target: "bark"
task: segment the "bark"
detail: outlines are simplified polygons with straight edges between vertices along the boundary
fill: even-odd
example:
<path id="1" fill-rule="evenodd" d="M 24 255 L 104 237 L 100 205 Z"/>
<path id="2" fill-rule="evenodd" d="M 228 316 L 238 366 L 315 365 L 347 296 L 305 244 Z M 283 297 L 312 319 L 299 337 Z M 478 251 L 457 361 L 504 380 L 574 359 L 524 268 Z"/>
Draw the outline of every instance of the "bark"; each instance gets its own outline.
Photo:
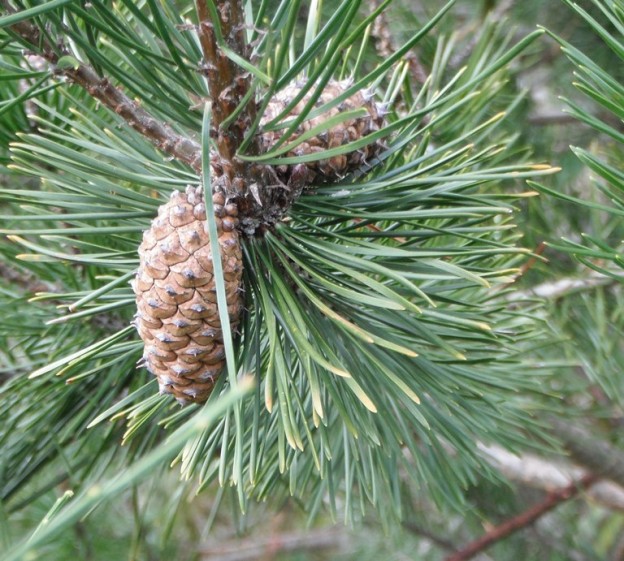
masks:
<path id="1" fill-rule="evenodd" d="M 575 497 L 582 491 L 592 486 L 599 477 L 593 474 L 589 474 L 584 476 L 578 481 L 556 491 L 550 492 L 543 501 L 514 517 L 491 529 L 484 535 L 447 557 L 445 561 L 465 561 L 471 559 L 492 545 L 506 538 L 510 535 L 534 523 L 541 517 L 561 504 Z"/>

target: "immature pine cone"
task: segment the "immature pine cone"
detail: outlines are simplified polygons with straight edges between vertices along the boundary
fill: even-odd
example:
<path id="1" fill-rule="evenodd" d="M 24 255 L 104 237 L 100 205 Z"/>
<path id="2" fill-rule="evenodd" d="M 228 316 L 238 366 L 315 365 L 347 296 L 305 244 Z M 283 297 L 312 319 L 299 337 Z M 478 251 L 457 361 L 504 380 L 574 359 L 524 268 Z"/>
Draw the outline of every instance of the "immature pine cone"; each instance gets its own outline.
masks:
<path id="1" fill-rule="evenodd" d="M 168 202 L 159 208 L 158 215 L 144 234 L 139 250 L 140 263 L 136 278 L 132 282 L 137 304 L 136 326 L 145 346 L 143 360 L 149 371 L 157 377 L 161 393 L 172 393 L 181 404 L 206 401 L 225 363 L 223 339 L 218 311 L 209 236 L 206 232 L 206 213 L 202 188 L 187 187 L 185 194 L 175 191 Z M 237 327 L 242 306 L 242 255 L 238 231 L 237 207 L 231 203 L 226 205 L 223 193 L 215 193 L 213 197 L 223 268 L 229 316 L 232 329 Z"/>
<path id="2" fill-rule="evenodd" d="M 301 143 L 288 153 L 288 157 L 319 153 L 360 139 L 383 128 L 383 111 L 374 101 L 371 96 L 359 91 L 325 113 L 302 122 L 287 142 L 293 142 L 301 135 L 338 114 L 360 108 L 366 109 L 367 114 L 361 117 L 344 121 Z M 306 167 L 312 172 L 312 178 L 318 173 L 324 181 L 335 181 L 354 171 L 380 153 L 384 146 L 380 141 L 375 141 L 357 150 L 340 155 L 307 163 Z M 301 90 L 302 84 L 296 83 L 285 88 L 277 93 L 268 105 L 260 125 L 265 125 L 277 117 Z M 319 107 L 335 99 L 346 91 L 350 82 L 332 80 L 326 86 L 315 105 Z M 269 151 L 284 133 L 283 129 L 262 132 L 261 142 L 264 152 Z M 312 88 L 282 120 L 291 120 L 300 115 L 311 96 Z M 283 175 L 288 175 L 290 169 L 285 167 L 281 171 Z"/>

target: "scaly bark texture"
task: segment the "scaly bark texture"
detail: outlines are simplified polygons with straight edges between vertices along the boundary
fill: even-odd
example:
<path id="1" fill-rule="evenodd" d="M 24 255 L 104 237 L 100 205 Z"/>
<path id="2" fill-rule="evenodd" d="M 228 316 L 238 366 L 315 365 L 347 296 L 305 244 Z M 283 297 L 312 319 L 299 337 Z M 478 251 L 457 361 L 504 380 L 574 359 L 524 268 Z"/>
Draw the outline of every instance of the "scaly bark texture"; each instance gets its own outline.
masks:
<path id="1" fill-rule="evenodd" d="M 231 116 L 248 93 L 251 86 L 251 76 L 227 56 L 221 45 L 227 46 L 230 50 L 243 58 L 247 59 L 249 49 L 245 39 L 244 15 L 240 3 L 236 1 L 222 0 L 216 2 L 217 14 L 211 13 L 205 0 L 197 0 L 196 5 L 199 22 L 199 37 L 204 55 L 204 72 L 207 78 L 212 106 L 212 124 L 220 158 L 231 167 L 223 170 L 233 179 L 234 174 L 244 178 L 253 172 L 250 166 L 236 157 L 237 152 L 242 143 L 256 116 L 256 106 L 253 101 L 246 103 L 236 118 L 226 127 L 223 122 Z M 258 153 L 258 143 L 254 142 L 249 149 L 252 154 Z M 218 16 L 215 22 L 214 14 Z"/>
<path id="2" fill-rule="evenodd" d="M 256 102 L 250 94 L 251 80 L 250 74 L 228 57 L 224 47 L 242 58 L 247 59 L 249 48 L 245 39 L 244 13 L 239 1 L 219 0 L 212 2 L 197 0 L 196 7 L 199 23 L 198 34 L 204 57 L 203 71 L 207 78 L 212 110 L 212 136 L 215 140 L 217 152 L 212 159 L 213 188 L 224 193 L 227 199 L 237 205 L 240 210 L 242 230 L 249 235 L 256 235 L 265 225 L 271 225 L 279 221 L 292 202 L 286 187 L 277 181 L 270 168 L 254 165 L 239 158 L 237 154 L 256 117 Z M 259 153 L 259 143 L 257 138 L 253 138 L 248 147 L 247 154 L 254 155 Z"/>

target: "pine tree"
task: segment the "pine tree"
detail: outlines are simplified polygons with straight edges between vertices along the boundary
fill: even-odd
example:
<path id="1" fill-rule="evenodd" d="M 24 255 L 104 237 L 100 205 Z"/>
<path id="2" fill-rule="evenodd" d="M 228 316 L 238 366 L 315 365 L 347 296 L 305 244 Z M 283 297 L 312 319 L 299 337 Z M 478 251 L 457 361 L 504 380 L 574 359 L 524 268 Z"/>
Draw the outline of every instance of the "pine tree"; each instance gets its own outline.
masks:
<path id="1" fill-rule="evenodd" d="M 514 452 L 551 444 L 542 413 L 562 414 L 549 384 L 552 371 L 532 363 L 546 330 L 545 307 L 536 299 L 520 303 L 512 298 L 513 284 L 532 252 L 521 247 L 513 216 L 531 192 L 523 182 L 551 174 L 555 168 L 530 158 L 512 127 L 524 100 L 513 84 L 514 63 L 544 34 L 541 30 L 515 40 L 495 18 L 489 18 L 464 54 L 462 38 L 442 32 L 453 1 L 420 22 L 416 31 L 402 40 L 382 33 L 387 1 L 368 8 L 358 0 L 323 7 L 322 2 L 155 1 L 28 2 L 0 1 L 2 217 L 2 348 L 0 503 L 9 514 L 25 510 L 43 491 L 67 480 L 69 488 L 30 540 L 12 547 L 9 560 L 31 553 L 94 508 L 158 471 L 174 471 L 182 494 L 221 487 L 244 513 L 255 502 L 294 496 L 312 518 L 323 511 L 350 522 L 373 510 L 387 525 L 406 517 L 406 488 L 414 489 L 443 509 L 467 509 L 467 488 L 499 477 L 481 448 L 492 444 Z"/>

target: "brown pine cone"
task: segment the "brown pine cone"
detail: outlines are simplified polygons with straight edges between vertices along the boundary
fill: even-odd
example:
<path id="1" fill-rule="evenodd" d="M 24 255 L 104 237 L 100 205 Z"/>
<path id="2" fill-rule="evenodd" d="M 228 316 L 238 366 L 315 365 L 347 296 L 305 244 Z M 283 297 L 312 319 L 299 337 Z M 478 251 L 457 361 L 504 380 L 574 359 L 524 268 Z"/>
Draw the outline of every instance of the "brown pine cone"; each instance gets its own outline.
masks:
<path id="1" fill-rule="evenodd" d="M 145 345 L 143 360 L 149 371 L 157 377 L 161 393 L 172 393 L 181 404 L 206 401 L 225 364 L 225 356 L 221 326 L 218 310 L 209 237 L 206 231 L 206 213 L 202 188 L 188 187 L 185 193 L 175 191 L 168 202 L 159 208 L 158 215 L 144 234 L 139 250 L 140 263 L 136 278 L 132 282 L 138 308 L 135 324 Z M 238 222 L 236 205 L 226 204 L 223 193 L 215 193 L 213 197 L 221 252 L 229 316 L 232 329 L 237 327 L 242 307 L 242 254 L 237 226 Z"/>
<path id="2" fill-rule="evenodd" d="M 288 153 L 288 157 L 319 153 L 360 139 L 381 129 L 384 123 L 383 112 L 372 99 L 360 91 L 352 95 L 328 111 L 316 117 L 303 121 L 286 142 L 292 142 L 301 135 L 338 114 L 360 108 L 365 108 L 367 112 L 365 116 L 344 121 L 301 143 Z M 355 151 L 326 159 L 322 159 L 305 164 L 313 174 L 320 174 L 325 182 L 338 180 L 379 154 L 384 147 L 381 141 L 375 141 Z M 301 90 L 302 84 L 293 84 L 277 93 L 267 106 L 260 125 L 265 125 L 277 117 Z M 326 86 L 315 105 L 317 108 L 344 93 L 350 84 L 345 81 L 332 80 Z M 284 128 L 273 131 L 262 132 L 261 141 L 263 151 L 269 151 L 284 133 Z M 291 120 L 301 114 L 306 103 L 310 100 L 311 92 L 308 92 L 287 115 L 284 120 Z M 288 169 L 280 170 L 287 175 Z"/>

